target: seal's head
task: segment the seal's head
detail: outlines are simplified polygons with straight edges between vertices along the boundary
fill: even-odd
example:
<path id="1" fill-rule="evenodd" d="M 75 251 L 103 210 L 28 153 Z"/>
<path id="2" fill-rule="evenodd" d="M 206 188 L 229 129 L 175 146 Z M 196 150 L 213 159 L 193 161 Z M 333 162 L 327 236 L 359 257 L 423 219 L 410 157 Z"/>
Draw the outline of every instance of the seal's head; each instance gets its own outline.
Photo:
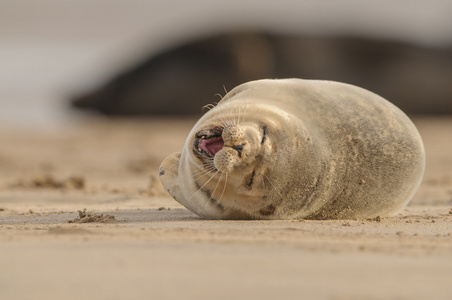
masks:
<path id="1" fill-rule="evenodd" d="M 176 200 L 197 214 L 207 218 L 236 219 L 264 219 L 285 218 L 289 209 L 280 205 L 287 197 L 287 191 L 293 191 L 293 181 L 280 180 L 289 176 L 296 179 L 300 164 L 293 157 L 294 153 L 303 154 L 310 148 L 309 139 L 302 143 L 299 136 L 307 133 L 302 124 L 287 112 L 269 105 L 262 99 L 254 101 L 250 98 L 236 97 L 227 101 L 223 101 L 203 116 L 194 127 L 188 137 L 182 153 L 171 156 L 162 163 L 161 170 L 164 174 L 160 177 L 163 184 Z M 307 174 L 316 167 L 310 166 L 315 160 L 302 164 Z"/>
<path id="2" fill-rule="evenodd" d="M 276 156 L 272 155 L 272 143 L 268 129 L 268 125 L 260 122 L 242 122 L 238 124 L 215 124 L 207 126 L 196 132 L 193 138 L 192 156 L 198 170 L 202 175 L 196 181 L 200 187 L 200 191 L 208 191 L 210 202 L 215 202 L 224 209 L 226 205 L 237 214 L 236 210 L 245 211 L 249 214 L 255 207 L 262 209 L 266 207 L 265 177 L 269 171 L 268 166 L 274 163 Z"/>
<path id="3" fill-rule="evenodd" d="M 212 125 L 213 126 L 197 132 L 194 141 L 193 152 L 207 168 L 213 171 L 217 170 L 222 173 L 228 173 L 243 172 L 246 168 L 253 167 L 257 168 L 267 154 L 271 151 L 269 143 L 264 144 L 267 133 L 267 129 L 265 125 L 257 124 L 251 124 L 229 125 L 224 127 Z"/>

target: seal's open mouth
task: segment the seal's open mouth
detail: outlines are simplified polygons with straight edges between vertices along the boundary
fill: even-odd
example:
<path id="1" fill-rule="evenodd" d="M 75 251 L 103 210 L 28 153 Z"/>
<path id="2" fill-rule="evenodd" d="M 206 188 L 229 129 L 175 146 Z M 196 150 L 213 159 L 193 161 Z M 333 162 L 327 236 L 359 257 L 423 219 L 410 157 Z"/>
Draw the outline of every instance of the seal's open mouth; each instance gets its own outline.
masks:
<path id="1" fill-rule="evenodd" d="M 213 129 L 209 130 L 204 130 L 197 133 L 194 145 L 196 150 L 200 153 L 205 155 L 209 157 L 214 157 L 216 153 L 222 149 L 224 145 L 224 142 L 221 136 L 222 131 L 218 129 Z"/>

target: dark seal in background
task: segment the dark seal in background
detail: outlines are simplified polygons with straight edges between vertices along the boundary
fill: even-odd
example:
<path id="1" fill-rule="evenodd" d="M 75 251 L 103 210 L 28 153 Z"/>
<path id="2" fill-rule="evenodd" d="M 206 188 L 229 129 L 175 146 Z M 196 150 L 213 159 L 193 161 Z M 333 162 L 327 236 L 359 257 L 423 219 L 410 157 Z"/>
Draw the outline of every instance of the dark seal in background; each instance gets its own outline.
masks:
<path id="1" fill-rule="evenodd" d="M 229 32 L 194 41 L 158 54 L 154 54 L 134 67 L 112 78 L 107 84 L 71 101 L 75 107 L 93 110 L 109 115 L 201 115 L 201 106 L 219 101 L 220 97 L 214 94 L 223 94 L 241 83 L 253 80 L 267 78 L 287 78 L 322 79 L 340 81 L 360 86 L 381 95 L 409 114 L 452 114 L 452 47 L 444 48 L 431 48 L 395 41 L 370 39 L 354 37 L 325 37 L 295 36 L 255 32 Z"/>

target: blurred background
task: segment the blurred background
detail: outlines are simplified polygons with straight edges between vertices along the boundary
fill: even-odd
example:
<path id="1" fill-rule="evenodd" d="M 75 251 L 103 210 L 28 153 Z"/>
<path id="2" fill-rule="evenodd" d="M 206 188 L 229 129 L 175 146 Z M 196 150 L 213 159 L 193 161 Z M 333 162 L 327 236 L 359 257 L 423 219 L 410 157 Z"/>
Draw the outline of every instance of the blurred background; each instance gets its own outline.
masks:
<path id="1" fill-rule="evenodd" d="M 137 114 L 129 105 L 134 101 L 165 102 L 164 96 L 174 87 L 171 96 L 186 95 L 193 86 L 204 87 L 203 76 L 192 75 L 203 70 L 198 64 L 213 64 L 209 59 L 242 59 L 232 50 L 204 60 L 200 53 L 210 53 L 231 45 L 230 41 L 242 41 L 249 61 L 267 55 L 273 59 L 271 67 L 259 69 L 244 79 L 301 75 L 314 76 L 320 79 L 347 80 L 381 94 L 396 103 L 398 99 L 390 99 L 394 88 L 385 90 L 389 73 L 392 81 L 405 78 L 392 85 L 421 97 L 437 93 L 411 113 L 446 113 L 452 104 L 452 67 L 451 63 L 452 27 L 452 0 L 419 0 L 379 1 L 346 0 L 324 1 L 294 0 L 267 1 L 251 0 L 210 1 L 204 0 L 180 1 L 108 0 L 42 0 L 38 1 L 16 0 L 0 0 L 0 124 L 25 127 L 51 127 L 81 118 L 89 111 L 100 111 L 106 114 Z M 200 112 L 200 103 L 205 104 L 220 100 L 214 93 L 224 94 L 223 85 L 230 91 L 238 70 L 220 68 L 205 95 L 196 100 L 189 97 L 182 101 L 198 101 L 194 106 Z M 411 106 L 403 97 L 411 97 L 397 91 L 395 98 L 401 98 L 399 106 L 405 110 Z M 172 113 L 147 106 L 145 114 Z M 111 93 L 111 83 L 120 85 L 120 93 Z M 138 81 L 143 87 L 153 86 L 148 90 L 129 84 Z M 87 108 L 83 110 L 73 108 L 74 101 Z M 160 85 L 155 79 L 168 78 Z M 309 64 L 298 64 L 304 57 Z M 134 109 L 143 112 L 143 108 L 138 105 Z M 190 87 L 184 87 L 183 82 L 190 82 Z M 195 96 L 201 90 L 194 89 Z"/>

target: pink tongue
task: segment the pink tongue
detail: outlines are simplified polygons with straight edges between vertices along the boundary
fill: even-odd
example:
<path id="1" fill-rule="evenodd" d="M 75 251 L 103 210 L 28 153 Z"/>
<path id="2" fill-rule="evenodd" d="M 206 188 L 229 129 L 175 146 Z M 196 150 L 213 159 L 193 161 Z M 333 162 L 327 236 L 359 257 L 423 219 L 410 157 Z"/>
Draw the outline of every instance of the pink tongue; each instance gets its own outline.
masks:
<path id="1" fill-rule="evenodd" d="M 216 138 L 206 139 L 201 139 L 199 145 L 199 147 L 211 156 L 215 156 L 215 154 L 223 148 L 224 144 L 223 139 L 220 137 L 214 137 Z"/>

